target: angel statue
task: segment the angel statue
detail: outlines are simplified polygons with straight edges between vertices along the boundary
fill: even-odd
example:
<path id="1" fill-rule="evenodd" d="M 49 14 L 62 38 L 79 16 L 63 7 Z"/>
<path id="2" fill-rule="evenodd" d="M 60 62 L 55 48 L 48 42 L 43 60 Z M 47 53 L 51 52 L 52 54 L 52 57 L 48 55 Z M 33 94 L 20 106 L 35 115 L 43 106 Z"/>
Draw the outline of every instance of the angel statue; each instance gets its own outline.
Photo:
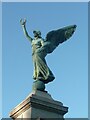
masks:
<path id="1" fill-rule="evenodd" d="M 76 28 L 76 25 L 73 25 L 69 26 L 56 30 L 51 31 L 47 33 L 46 37 L 44 40 L 41 36 L 41 32 L 36 30 L 33 31 L 34 37 L 35 38 L 31 38 L 28 34 L 27 30 L 26 29 L 26 19 L 21 19 L 20 22 L 23 29 L 23 31 L 25 35 L 30 42 L 32 47 L 32 55 L 34 67 L 33 79 L 35 80 L 34 84 L 34 88 L 36 89 L 43 90 L 45 89 L 45 84 L 46 84 L 54 80 L 55 78 L 52 72 L 48 66 L 45 59 L 46 55 L 51 53 L 55 50 L 58 45 L 64 42 L 70 38 L 73 34 Z"/>

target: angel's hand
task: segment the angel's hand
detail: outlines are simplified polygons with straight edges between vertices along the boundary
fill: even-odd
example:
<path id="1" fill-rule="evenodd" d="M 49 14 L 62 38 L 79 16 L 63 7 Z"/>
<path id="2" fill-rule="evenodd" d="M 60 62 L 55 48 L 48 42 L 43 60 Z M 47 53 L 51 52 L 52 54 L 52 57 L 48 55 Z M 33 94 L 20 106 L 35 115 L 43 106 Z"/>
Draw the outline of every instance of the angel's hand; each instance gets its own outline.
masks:
<path id="1" fill-rule="evenodd" d="M 26 23 L 26 19 L 21 19 L 20 22 L 20 24 L 24 26 Z"/>

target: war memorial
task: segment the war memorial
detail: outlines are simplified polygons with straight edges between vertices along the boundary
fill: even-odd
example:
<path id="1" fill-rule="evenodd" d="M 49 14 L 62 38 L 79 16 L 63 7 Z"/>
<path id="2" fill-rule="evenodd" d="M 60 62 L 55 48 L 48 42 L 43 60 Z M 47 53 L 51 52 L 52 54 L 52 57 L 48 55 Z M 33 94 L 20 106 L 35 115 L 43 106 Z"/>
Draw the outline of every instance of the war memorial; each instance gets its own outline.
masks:
<path id="1" fill-rule="evenodd" d="M 36 120 L 47 120 L 49 119 L 54 120 L 52 119 L 62 120 L 64 119 L 64 115 L 68 112 L 68 107 L 64 106 L 62 102 L 54 100 L 52 97 L 45 88 L 45 84 L 47 84 L 50 82 L 54 82 L 52 81 L 56 78 L 55 77 L 50 69 L 47 64 L 45 59 L 46 55 L 47 55 L 53 52 L 59 44 L 61 44 L 67 40 L 72 36 L 76 29 L 76 25 L 72 25 L 68 26 L 55 30 L 53 30 L 47 33 L 46 37 L 44 40 L 41 36 L 41 31 L 33 30 L 34 38 L 31 38 L 27 31 L 26 26 L 26 19 L 21 19 L 20 21 L 24 34 L 31 44 L 32 48 L 32 56 L 34 68 L 33 73 L 33 77 L 34 81 L 32 86 L 32 90 L 30 94 L 18 105 L 10 112 L 9 116 L 14 120 L 18 119 L 19 118 L 23 120 L 25 117 L 25 119 Z"/>

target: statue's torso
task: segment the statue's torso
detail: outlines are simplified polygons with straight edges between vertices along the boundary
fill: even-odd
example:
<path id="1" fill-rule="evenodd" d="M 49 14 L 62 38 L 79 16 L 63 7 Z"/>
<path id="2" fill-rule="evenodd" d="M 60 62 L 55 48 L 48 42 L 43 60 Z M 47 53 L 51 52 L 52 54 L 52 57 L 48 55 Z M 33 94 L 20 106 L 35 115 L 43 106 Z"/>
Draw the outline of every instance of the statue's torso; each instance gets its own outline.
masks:
<path id="1" fill-rule="evenodd" d="M 35 53 L 35 51 L 41 47 L 42 45 L 42 40 L 43 42 L 42 38 L 37 38 L 39 39 L 33 39 L 32 42 L 32 52 Z"/>

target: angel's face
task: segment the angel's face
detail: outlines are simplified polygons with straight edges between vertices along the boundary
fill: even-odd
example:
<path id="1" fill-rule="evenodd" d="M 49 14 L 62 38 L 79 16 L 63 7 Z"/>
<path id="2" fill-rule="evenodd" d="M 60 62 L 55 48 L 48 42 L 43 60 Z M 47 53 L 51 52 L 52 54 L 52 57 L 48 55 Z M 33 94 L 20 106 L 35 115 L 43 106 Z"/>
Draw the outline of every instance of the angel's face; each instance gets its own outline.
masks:
<path id="1" fill-rule="evenodd" d="M 33 31 L 34 37 L 39 37 L 37 38 L 41 37 L 41 32 L 39 31 Z"/>
<path id="2" fill-rule="evenodd" d="M 34 37 L 38 37 L 38 34 L 36 33 L 34 33 Z"/>

